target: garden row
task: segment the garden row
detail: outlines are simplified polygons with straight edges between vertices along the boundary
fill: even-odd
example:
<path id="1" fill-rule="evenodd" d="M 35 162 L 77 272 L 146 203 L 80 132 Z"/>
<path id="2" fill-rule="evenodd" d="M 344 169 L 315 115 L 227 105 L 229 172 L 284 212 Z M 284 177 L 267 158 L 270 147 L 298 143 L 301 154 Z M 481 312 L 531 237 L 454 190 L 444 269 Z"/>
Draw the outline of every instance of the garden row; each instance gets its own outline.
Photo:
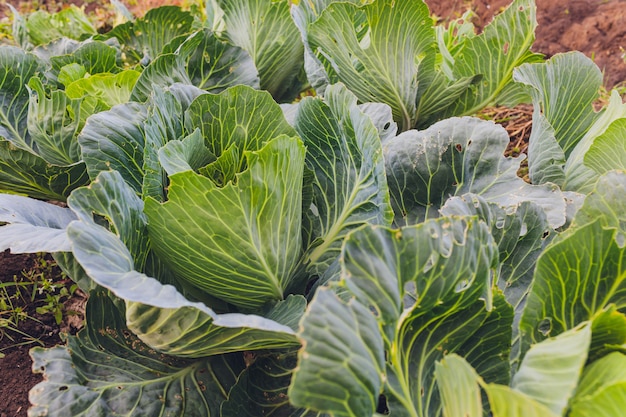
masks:
<path id="1" fill-rule="evenodd" d="M 0 201 L 0 248 L 18 253 L 49 252 L 81 289 L 90 293 L 84 329 L 60 347 L 33 349 L 34 369 L 46 378 L 31 390 L 31 416 L 370 416 L 386 414 L 401 416 L 616 416 L 626 405 L 626 106 L 615 91 L 605 109 L 594 111 L 603 75 L 590 59 L 575 51 L 546 60 L 531 51 L 536 23 L 534 0 L 517 0 L 477 36 L 468 16 L 447 26 L 435 25 L 423 0 L 331 1 L 208 0 L 204 10 L 185 11 L 173 6 L 159 7 L 136 19 L 119 4 L 118 13 L 128 21 L 101 35 L 79 9 L 72 7 L 55 14 L 14 15 L 14 46 L 0 46 Z M 471 116 L 488 105 L 526 102 L 535 105 L 528 157 L 530 184 L 516 176 L 522 159 L 502 156 L 510 138 L 500 125 Z"/>

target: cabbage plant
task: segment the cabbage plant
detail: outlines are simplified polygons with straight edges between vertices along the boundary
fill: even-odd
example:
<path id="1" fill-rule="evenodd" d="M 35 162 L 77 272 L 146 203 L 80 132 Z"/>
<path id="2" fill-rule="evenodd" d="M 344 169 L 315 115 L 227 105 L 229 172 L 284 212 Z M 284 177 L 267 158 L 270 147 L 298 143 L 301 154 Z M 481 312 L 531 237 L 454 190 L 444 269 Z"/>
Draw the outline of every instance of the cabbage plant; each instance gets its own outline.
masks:
<path id="1" fill-rule="evenodd" d="M 535 24 L 533 1 L 517 0 L 478 36 L 467 22 L 435 28 L 422 1 L 234 1 L 208 0 L 205 19 L 174 7 L 158 8 L 101 36 L 75 40 L 57 36 L 27 52 L 13 47 L 0 47 L 2 115 L 0 133 L 10 152 L 0 159 L 0 198 L 0 250 L 52 253 L 67 273 L 89 294 L 85 327 L 58 347 L 32 349 L 33 369 L 45 379 L 31 390 L 31 416 L 396 416 L 613 416 L 624 407 L 625 286 L 626 178 L 620 156 L 623 103 L 616 95 L 601 114 L 591 109 L 598 72 L 577 54 L 555 56 L 544 64 L 529 49 Z M 532 184 L 516 176 L 523 158 L 502 156 L 510 138 L 496 123 L 463 115 L 497 101 L 513 102 L 532 96 L 535 112 L 529 164 Z M 66 182 L 61 190 L 31 165 L 59 171 L 80 170 L 80 181 Z M 320 94 L 290 103 L 309 82 Z M 15 158 L 23 153 L 37 162 L 26 166 Z M 52 198 L 68 201 L 64 207 L 38 200 Z"/>

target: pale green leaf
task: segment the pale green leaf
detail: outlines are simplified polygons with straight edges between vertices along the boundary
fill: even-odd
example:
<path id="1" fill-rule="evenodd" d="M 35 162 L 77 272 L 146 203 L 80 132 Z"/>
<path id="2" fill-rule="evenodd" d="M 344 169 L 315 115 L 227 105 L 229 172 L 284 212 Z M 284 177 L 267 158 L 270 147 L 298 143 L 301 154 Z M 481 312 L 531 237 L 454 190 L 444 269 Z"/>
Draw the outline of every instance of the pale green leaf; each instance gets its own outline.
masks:
<path id="1" fill-rule="evenodd" d="M 34 76 L 28 84 L 31 90 L 31 96 L 28 111 L 27 126 L 34 147 L 39 155 L 49 164 L 61 166 L 69 166 L 81 161 L 81 153 L 77 137 L 83 126 L 84 119 L 81 115 L 82 99 L 72 99 L 62 90 L 51 91 L 48 96 L 40 79 Z"/>
<path id="2" fill-rule="evenodd" d="M 115 37 L 123 47 L 122 51 L 126 56 L 126 60 L 132 63 L 140 62 L 145 66 L 157 57 L 168 43 L 176 37 L 187 34 L 191 31 L 193 17 L 190 12 L 182 11 L 178 6 L 163 6 L 148 10 L 143 17 L 117 26 L 107 33 L 104 38 L 108 39 Z"/>
<path id="3" fill-rule="evenodd" d="M 596 138 L 584 157 L 584 165 L 595 171 L 596 175 L 594 180 L 600 175 L 612 170 L 626 170 L 626 135 L 626 116 L 612 123 L 604 132 Z"/>
<path id="4" fill-rule="evenodd" d="M 572 406 L 570 417 L 612 417 L 621 415 L 626 405 L 626 382 L 620 382 L 604 388 L 591 398 L 579 402 Z"/>
<path id="5" fill-rule="evenodd" d="M 158 152 L 160 162 L 163 168 L 170 176 L 176 173 L 190 170 L 195 171 L 213 161 L 216 157 L 204 146 L 204 139 L 197 128 L 193 133 L 181 140 L 175 140 L 167 142 Z"/>
<path id="6" fill-rule="evenodd" d="M 101 111 L 107 110 L 116 105 L 125 103 L 129 101 L 132 89 L 141 73 L 133 70 L 127 70 L 116 74 L 98 74 L 77 80 L 66 86 L 66 93 L 69 98 L 77 99 L 85 96 L 95 99 L 96 104 L 95 108 Z M 90 115 L 96 112 L 95 109 L 89 112 Z"/>
<path id="7" fill-rule="evenodd" d="M 534 400 L 530 397 L 522 393 L 512 389 L 506 386 L 493 384 L 482 386 L 488 396 L 493 417 L 559 417 L 561 414 L 556 414 L 544 405 Z"/>
<path id="8" fill-rule="evenodd" d="M 268 142 L 259 152 L 245 152 L 248 169 L 237 176 L 237 181 L 220 188 L 210 179 L 190 171 L 181 172 L 171 176 L 168 201 L 162 205 L 152 199 L 147 200 L 145 209 L 149 219 L 149 233 L 157 254 L 168 263 L 177 276 L 214 296 L 246 309 L 255 309 L 270 301 L 282 299 L 284 290 L 290 285 L 301 252 L 301 203 L 304 162 L 304 148 L 300 140 L 282 135 Z"/>
<path id="9" fill-rule="evenodd" d="M 622 98 L 615 89 L 612 94 L 608 105 L 572 151 L 564 167 L 566 178 L 565 188 L 575 190 L 579 192 L 589 192 L 593 187 L 599 175 L 604 173 L 611 169 L 626 169 L 626 150 L 623 139 L 626 129 L 626 104 L 622 103 Z"/>
<path id="10" fill-rule="evenodd" d="M 523 393 L 549 408 L 555 415 L 563 415 L 569 401 L 573 395 L 587 358 L 587 354 L 591 341 L 591 322 L 585 324 L 562 333 L 555 337 L 547 339 L 530 347 L 511 383 L 512 388 Z"/>
<path id="11" fill-rule="evenodd" d="M 198 358 L 211 355 L 248 350 L 297 347 L 298 343 L 295 332 L 289 327 L 272 319 L 284 320 L 288 325 L 290 319 L 285 316 L 285 310 L 296 316 L 302 315 L 304 304 L 299 298 L 287 298 L 288 305 L 279 305 L 267 313 L 274 319 L 253 315 L 245 315 L 237 313 L 217 314 L 203 303 L 189 301 L 172 285 L 165 285 L 135 269 L 132 256 L 119 238 L 100 226 L 83 221 L 72 223 L 68 228 L 68 235 L 72 242 L 74 255 L 91 279 L 125 301 L 127 306 L 126 317 L 129 328 L 151 347 L 163 352 L 177 356 Z"/>
<path id="12" fill-rule="evenodd" d="M 52 166 L 41 158 L 28 151 L 16 147 L 8 141 L 0 140 L 0 191 L 26 195 L 37 199 L 64 201 L 74 189 L 88 183 L 89 179 L 84 163 L 80 163 L 67 167 Z"/>
<path id="13" fill-rule="evenodd" d="M 448 116 L 459 115 L 472 115 L 487 106 L 497 104 L 500 95 L 511 82 L 514 68 L 526 62 L 537 61 L 537 56 L 529 51 L 535 39 L 534 31 L 537 25 L 535 0 L 515 0 L 500 14 L 496 16 L 480 35 L 466 37 L 459 40 L 459 51 L 454 54 L 453 76 L 455 80 L 481 75 L 481 79 L 473 83 L 464 92 L 459 99 L 454 102 L 447 112 Z"/>
<path id="14" fill-rule="evenodd" d="M 596 99 L 602 82 L 602 74 L 592 60 L 577 52 L 556 55 L 544 63 L 524 64 L 515 70 L 514 80 L 525 85 L 532 98 L 535 109 L 533 130 L 529 148 L 529 168 L 532 180 L 539 183 L 551 181 L 561 184 L 567 180 L 560 171 L 565 159 L 574 158 L 568 165 L 568 172 L 573 164 L 581 163 L 583 152 L 575 151 L 577 144 L 587 148 L 593 137 L 585 136 L 599 118 L 593 107 L 593 103 Z M 606 125 L 610 117 L 606 117 L 598 125 Z"/>
<path id="15" fill-rule="evenodd" d="M 413 0 L 394 2 L 390 0 L 379 0 L 362 7 L 348 3 L 331 3 L 321 12 L 316 20 L 306 26 L 304 35 L 310 49 L 322 63 L 332 84 L 340 80 L 356 95 L 360 102 L 382 102 L 392 106 L 393 116 L 402 131 L 414 126 L 417 115 L 418 88 L 422 88 L 420 81 L 432 75 L 436 50 L 435 33 L 428 8 L 423 1 Z"/>
<path id="16" fill-rule="evenodd" d="M 577 403 L 588 400 L 595 395 L 599 390 L 604 389 L 616 383 L 626 383 L 626 356 L 622 353 L 614 352 L 594 362 L 587 367 L 585 369 L 572 402 L 572 409 L 575 410 Z"/>
<path id="17" fill-rule="evenodd" d="M 25 150 L 33 152 L 31 140 L 27 135 L 27 120 L 29 101 L 29 93 L 26 86 L 30 78 L 42 70 L 43 66 L 39 59 L 32 55 L 25 52 L 19 48 L 10 46 L 0 46 L 0 137 Z"/>
<path id="18" fill-rule="evenodd" d="M 443 417 L 482 417 L 483 413 L 482 403 L 480 389 L 478 384 L 479 376 L 471 366 L 462 358 L 454 354 L 446 356 L 441 362 L 436 363 L 435 368 L 435 378 L 441 394 L 443 407 Z"/>
<path id="19" fill-rule="evenodd" d="M 212 154 L 218 157 L 233 144 L 240 150 L 240 159 L 234 171 L 241 172 L 245 162 L 243 156 L 246 150 L 257 151 L 269 140 L 283 134 L 290 136 L 295 136 L 296 132 L 286 121 L 280 107 L 267 92 L 260 92 L 246 86 L 234 86 L 219 94 L 205 94 L 198 97 L 191 103 L 185 114 L 185 128 L 187 132 L 192 132 L 198 127 L 205 139 L 205 144 Z"/>

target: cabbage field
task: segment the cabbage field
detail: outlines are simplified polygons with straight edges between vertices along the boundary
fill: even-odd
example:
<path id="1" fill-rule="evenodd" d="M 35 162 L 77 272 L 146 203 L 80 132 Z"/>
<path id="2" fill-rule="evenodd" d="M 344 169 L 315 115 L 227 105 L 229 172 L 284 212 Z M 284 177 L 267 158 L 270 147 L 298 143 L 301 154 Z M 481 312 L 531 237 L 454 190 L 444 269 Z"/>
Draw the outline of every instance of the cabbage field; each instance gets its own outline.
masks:
<path id="1" fill-rule="evenodd" d="M 398 416 L 403 417 L 618 417 L 626 407 L 626 107 L 617 91 L 598 109 L 602 71 L 579 51 L 546 57 L 531 51 L 537 24 L 535 0 L 515 0 L 478 35 L 468 16 L 444 25 L 434 21 L 424 0 L 207 0 L 202 8 L 158 7 L 137 18 L 115 0 L 120 23 L 100 34 L 80 8 L 13 16 L 13 45 L 0 45 L 0 249 L 18 253 L 48 252 L 88 297 L 84 329 L 55 348 L 32 348 L 33 369 L 45 379 L 31 390 L 29 416 L 342 417 Z M 488 106 L 531 103 L 534 111 L 527 155 L 503 156 L 511 138 L 501 125 L 475 116 Z M 528 179 L 517 175 L 527 162 Z"/>

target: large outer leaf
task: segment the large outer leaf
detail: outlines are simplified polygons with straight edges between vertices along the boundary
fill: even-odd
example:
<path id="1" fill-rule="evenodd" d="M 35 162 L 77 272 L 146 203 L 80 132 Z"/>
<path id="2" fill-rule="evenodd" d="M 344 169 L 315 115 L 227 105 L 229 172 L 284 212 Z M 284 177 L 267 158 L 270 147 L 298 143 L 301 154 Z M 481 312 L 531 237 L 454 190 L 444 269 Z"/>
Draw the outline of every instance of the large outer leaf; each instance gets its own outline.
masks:
<path id="1" fill-rule="evenodd" d="M 543 249 L 545 234 L 550 231 L 545 214 L 538 206 L 530 202 L 523 202 L 519 206 L 505 209 L 494 203 L 488 203 L 479 195 L 467 194 L 462 196 L 450 198 L 442 208 L 441 213 L 446 216 L 455 215 L 477 216 L 489 226 L 493 237 L 498 244 L 499 252 L 499 264 L 498 285 L 511 305 L 521 313 L 523 302 L 528 291 L 533 278 L 534 268 L 536 261 Z"/>
<path id="2" fill-rule="evenodd" d="M 543 186 L 529 185 L 516 175 L 521 160 L 502 156 L 509 141 L 508 135 L 499 125 L 474 118 L 464 117 L 444 120 L 423 131 L 409 131 L 385 142 L 383 148 L 392 204 L 395 214 L 395 222 L 399 224 L 412 224 L 437 215 L 437 211 L 449 197 L 470 192 L 479 195 L 489 202 L 494 202 L 505 207 L 518 205 L 524 201 L 534 202 L 544 210 L 552 227 L 561 226 L 565 221 L 565 201 L 556 187 L 547 185 Z"/>
<path id="3" fill-rule="evenodd" d="M 27 119 L 29 100 L 29 95 L 26 85 L 31 77 L 43 68 L 40 60 L 17 47 L 4 46 L 0 48 L 0 137 L 25 150 L 32 151 L 30 138 L 27 137 Z"/>
<path id="4" fill-rule="evenodd" d="M 472 358 L 490 381 L 507 382 L 509 350 L 513 312 L 501 295 L 495 296 L 492 312 L 484 308 L 491 305 L 491 268 L 496 260 L 497 249 L 484 223 L 468 218 L 444 218 L 397 230 L 371 226 L 359 229 L 348 235 L 344 244 L 340 287 L 347 290 L 344 299 L 354 294 L 356 298 L 343 302 L 327 290 L 319 290 L 302 322 L 304 344 L 289 395 L 296 404 L 343 415 L 370 415 L 376 407 L 376 386 L 369 385 L 377 379 L 361 380 L 364 376 L 350 370 L 357 363 L 370 373 L 380 371 L 376 361 L 361 363 L 372 355 L 361 354 L 341 367 L 328 362 L 336 353 L 361 351 L 355 343 L 373 347 L 382 342 L 386 350 L 386 360 L 384 392 L 391 414 L 417 416 L 437 415 L 441 406 L 433 377 L 435 363 L 446 353 L 458 352 Z M 354 330 L 339 330 L 328 335 L 328 329 L 336 329 L 337 320 L 345 321 L 369 313 L 378 324 L 377 335 L 354 333 L 363 326 L 353 325 Z M 342 389 L 359 393 L 360 405 L 342 403 L 343 395 L 337 386 L 340 377 Z"/>
<path id="5" fill-rule="evenodd" d="M 589 319 L 613 302 L 619 310 L 626 307 L 626 248 L 619 246 L 615 239 L 616 231 L 603 228 L 600 219 L 574 230 L 563 238 L 546 249 L 537 262 L 534 282 L 520 324 L 522 339 L 522 354 L 531 343 L 542 340 L 548 335 L 555 336 Z"/>
<path id="6" fill-rule="evenodd" d="M 372 415 L 376 409 L 379 395 L 384 377 L 384 348 L 382 339 L 378 333 L 378 328 L 375 317 L 369 312 L 367 308 L 354 299 L 345 304 L 328 288 L 319 289 L 304 317 L 301 333 L 306 349 L 300 353 L 299 361 L 289 392 L 290 401 L 297 406 L 330 412 L 333 416 L 350 416 L 356 417 Z"/>
<path id="7" fill-rule="evenodd" d="M 389 0 L 379 0 L 362 7 L 347 3 L 331 3 L 320 15 L 318 19 L 306 27 L 306 39 L 310 48 L 322 62 L 331 82 L 341 81 L 363 102 L 382 102 L 391 106 L 395 120 L 403 131 L 414 126 L 416 115 L 419 83 L 423 78 L 432 74 L 436 50 L 435 34 L 426 4 L 420 0 L 408 0 L 400 2 Z"/>
<path id="8" fill-rule="evenodd" d="M 260 88 L 270 92 L 277 101 L 289 101 L 300 92 L 303 86 L 300 80 L 303 64 L 303 48 L 298 31 L 289 13 L 290 2 L 286 0 L 271 1 L 261 0 L 217 0 L 223 16 L 224 25 L 221 34 L 227 38 L 231 43 L 240 47 L 249 53 L 259 71 L 260 83 Z M 207 2 L 207 8 L 216 7 L 211 2 Z"/>
<path id="9" fill-rule="evenodd" d="M 17 148 L 9 142 L 0 139 L 0 190 L 12 193 L 24 194 L 34 198 L 49 200 L 65 201 L 73 189 L 86 184 L 89 180 L 84 163 L 77 164 L 67 167 L 51 166 L 41 158 L 28 151 Z"/>
<path id="10" fill-rule="evenodd" d="M 337 85 L 327 88 L 325 100 L 309 99 L 301 101 L 294 124 L 307 149 L 306 164 L 313 173 L 313 197 L 310 207 L 305 207 L 304 225 L 306 237 L 305 244 L 309 246 L 308 261 L 313 263 L 311 269 L 320 274 L 337 258 L 343 239 L 348 232 L 364 224 L 390 225 L 392 217 L 382 152 L 378 131 L 368 116 L 361 112 L 356 104 L 356 99 L 344 86 Z"/>
<path id="11" fill-rule="evenodd" d="M 547 339 L 531 347 L 526 354 L 518 371 L 513 378 L 511 385 L 514 389 L 527 395 L 547 407 L 556 415 L 563 415 L 566 407 L 575 390 L 587 358 L 587 354 L 591 341 L 591 323 L 586 323 L 578 327 L 571 329 L 553 338 Z"/>
<path id="12" fill-rule="evenodd" d="M 193 17 L 189 12 L 183 11 L 178 6 L 164 6 L 151 9 L 141 18 L 134 21 L 130 21 L 116 27 L 106 34 L 106 38 L 116 37 L 124 47 L 123 51 L 132 63 L 141 61 L 144 66 L 156 58 L 170 41 L 178 36 L 188 34 L 192 29 Z"/>
<path id="13" fill-rule="evenodd" d="M 461 45 L 454 57 L 453 75 L 456 80 L 478 74 L 482 75 L 480 81 L 473 83 L 447 111 L 447 115 L 472 115 L 484 107 L 497 103 L 499 96 L 511 82 L 514 68 L 525 62 L 537 60 L 537 56 L 531 53 L 530 49 L 535 39 L 534 32 L 537 25 L 535 0 L 514 0 L 504 12 L 496 16 L 480 35 L 463 38 L 459 41 Z"/>
<path id="14" fill-rule="evenodd" d="M 147 111 L 146 106 L 138 103 L 131 102 L 113 107 L 110 111 L 98 113 L 90 117 L 78 138 L 89 175 L 94 180 L 100 172 L 112 169 L 120 172 L 125 181 L 129 183 L 137 193 L 141 193 L 143 181 L 143 161 L 145 141 L 144 132 L 144 123 L 147 117 Z"/>
<path id="15" fill-rule="evenodd" d="M 0 228 L 0 252 L 9 248 L 14 253 L 58 252 L 71 250 L 65 229 L 70 222 L 77 218 L 69 209 L 25 197 L 12 195 L 0 194 L 0 222 L 8 223 Z"/>
<path id="16" fill-rule="evenodd" d="M 532 97 L 535 108 L 535 120 L 541 110 L 544 120 L 534 124 L 529 150 L 529 166 L 532 182 L 537 183 L 560 180 L 560 174 L 556 172 L 573 151 L 599 116 L 593 110 L 593 102 L 596 98 L 602 82 L 602 74 L 595 64 L 581 53 L 573 52 L 554 56 L 549 62 L 538 64 L 525 64 L 516 69 L 514 75 L 515 81 L 524 84 Z"/>
<path id="17" fill-rule="evenodd" d="M 200 357 L 236 351 L 294 347 L 298 342 L 292 329 L 273 320 L 259 316 L 230 313 L 218 315 L 202 303 L 188 301 L 172 285 L 163 285 L 155 279 L 135 270 L 131 254 L 118 237 L 99 226 L 83 222 L 74 222 L 68 228 L 68 235 L 72 241 L 74 255 L 90 277 L 98 284 L 110 290 L 127 303 L 126 318 L 130 329 L 153 348 L 172 355 L 186 357 Z M 303 302 L 295 298 L 291 298 L 288 305 L 281 307 L 296 317 L 302 312 Z M 275 319 L 290 320 L 285 314 L 279 314 Z"/>
<path id="18" fill-rule="evenodd" d="M 81 120 L 81 99 L 70 99 L 63 90 L 57 90 L 50 92 L 50 97 L 48 97 L 41 81 L 37 78 L 32 78 L 29 85 L 32 89 L 27 121 L 28 131 L 39 155 L 50 164 L 62 166 L 72 165 L 81 161 L 80 147 L 77 138 L 78 133 L 82 127 Z"/>
<path id="19" fill-rule="evenodd" d="M 34 371 L 44 373 L 45 380 L 31 389 L 29 396 L 33 406 L 29 411 L 29 416 L 42 415 L 54 417 L 84 417 L 96 415 L 121 415 L 137 417 L 150 416 L 159 417 L 164 416 L 196 417 L 219 416 L 219 408 L 238 375 L 245 366 L 241 357 L 221 355 L 192 361 L 169 357 L 155 351 L 138 340 L 125 326 L 123 317 L 103 291 L 91 294 L 86 313 L 87 325 L 77 336 L 69 336 L 67 346 L 59 346 L 47 349 L 37 348 L 32 351 Z"/>
<path id="20" fill-rule="evenodd" d="M 149 97 L 154 85 L 165 87 L 177 82 L 193 85 L 209 92 L 218 93 L 229 87 L 240 84 L 258 88 L 259 84 L 257 70 L 252 59 L 248 53 L 240 48 L 221 41 L 207 29 L 203 29 L 193 34 L 182 43 L 175 52 L 161 55 L 154 60 L 142 73 L 132 93 L 132 99 L 139 101 L 144 101 Z"/>
<path id="21" fill-rule="evenodd" d="M 239 175 L 236 182 L 218 188 L 213 181 L 191 171 L 181 172 L 172 176 L 169 191 L 169 201 L 161 205 L 151 198 L 146 201 L 146 210 L 149 220 L 149 232 L 156 252 L 168 263 L 179 278 L 217 297 L 242 308 L 255 309 L 270 301 L 282 299 L 284 291 L 290 283 L 301 251 L 302 178 L 304 166 L 304 147 L 298 139 L 281 135 L 256 152 L 246 152 L 248 169 Z"/>

